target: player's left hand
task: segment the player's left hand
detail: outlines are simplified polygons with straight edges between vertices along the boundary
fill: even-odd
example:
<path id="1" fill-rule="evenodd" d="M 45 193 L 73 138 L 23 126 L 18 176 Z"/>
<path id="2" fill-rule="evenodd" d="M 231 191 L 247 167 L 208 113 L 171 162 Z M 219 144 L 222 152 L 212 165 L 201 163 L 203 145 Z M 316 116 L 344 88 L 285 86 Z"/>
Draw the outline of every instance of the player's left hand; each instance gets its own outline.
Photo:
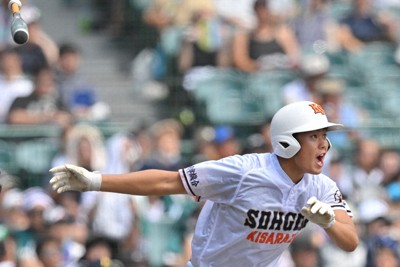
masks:
<path id="1" fill-rule="evenodd" d="M 102 175 L 98 172 L 91 172 L 81 167 L 69 164 L 57 166 L 48 171 L 54 175 L 49 182 L 54 190 L 60 193 L 67 191 L 78 191 L 82 192 L 87 191 L 100 191 L 102 180 Z"/>
<path id="2" fill-rule="evenodd" d="M 321 226 L 322 227 L 326 229 L 332 227 L 335 222 L 335 214 L 332 208 L 327 204 L 320 201 L 315 197 L 312 197 L 308 199 L 307 204 L 309 206 L 304 206 L 302 209 L 302 214 L 310 221 Z"/>

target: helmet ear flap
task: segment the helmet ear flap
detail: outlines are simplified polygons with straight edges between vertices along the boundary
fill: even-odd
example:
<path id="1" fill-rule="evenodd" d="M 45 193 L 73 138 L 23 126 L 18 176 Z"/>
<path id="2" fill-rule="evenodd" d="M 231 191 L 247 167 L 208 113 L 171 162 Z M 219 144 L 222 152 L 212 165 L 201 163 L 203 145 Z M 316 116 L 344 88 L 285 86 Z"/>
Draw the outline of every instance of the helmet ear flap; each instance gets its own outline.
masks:
<path id="1" fill-rule="evenodd" d="M 329 150 L 332 146 L 332 144 L 330 140 L 328 139 L 330 138 L 326 138 L 328 142 L 328 147 L 327 151 L 329 151 Z"/>
<path id="2" fill-rule="evenodd" d="M 300 149 L 301 147 L 299 141 L 291 135 L 279 135 L 272 138 L 271 142 L 272 141 L 274 149 L 274 153 L 279 156 L 283 158 L 290 158 L 294 156 Z"/>

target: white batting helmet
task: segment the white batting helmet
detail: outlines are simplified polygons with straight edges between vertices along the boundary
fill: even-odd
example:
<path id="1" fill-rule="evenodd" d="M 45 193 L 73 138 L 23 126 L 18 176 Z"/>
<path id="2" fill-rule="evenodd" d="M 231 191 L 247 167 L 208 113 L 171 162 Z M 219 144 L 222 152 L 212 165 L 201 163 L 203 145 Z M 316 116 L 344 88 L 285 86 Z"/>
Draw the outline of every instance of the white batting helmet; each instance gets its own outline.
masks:
<path id="1" fill-rule="evenodd" d="M 271 141 L 274 153 L 279 156 L 285 158 L 291 158 L 299 151 L 301 147 L 299 142 L 294 138 L 293 134 L 327 128 L 329 131 L 338 129 L 343 127 L 343 124 L 329 123 L 324 110 L 320 105 L 310 101 L 299 101 L 285 106 L 278 110 L 272 119 L 270 127 L 271 135 Z M 330 146 L 329 139 L 328 141 Z"/>

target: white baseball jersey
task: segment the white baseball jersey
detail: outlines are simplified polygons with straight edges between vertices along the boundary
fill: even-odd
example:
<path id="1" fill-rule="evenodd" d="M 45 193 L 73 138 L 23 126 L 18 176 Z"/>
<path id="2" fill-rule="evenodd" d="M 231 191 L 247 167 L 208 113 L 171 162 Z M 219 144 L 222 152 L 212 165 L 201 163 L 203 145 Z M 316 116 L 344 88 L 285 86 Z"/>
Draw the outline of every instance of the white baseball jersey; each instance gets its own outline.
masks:
<path id="1" fill-rule="evenodd" d="M 332 208 L 345 210 L 351 214 L 335 182 L 323 174 L 317 175 L 306 174 L 300 182 L 295 184 L 282 169 L 275 154 L 256 154 L 238 155 L 215 161 L 207 161 L 179 170 L 180 175 L 187 193 L 196 197 L 207 200 L 199 216 L 192 243 L 192 252 L 191 261 L 187 266 L 204 267 L 214 267 L 228 266 L 233 267 L 254 266 L 261 267 L 277 266 L 281 255 L 308 221 L 301 213 L 302 208 L 310 197 L 315 196 L 321 201 L 329 204 Z"/>

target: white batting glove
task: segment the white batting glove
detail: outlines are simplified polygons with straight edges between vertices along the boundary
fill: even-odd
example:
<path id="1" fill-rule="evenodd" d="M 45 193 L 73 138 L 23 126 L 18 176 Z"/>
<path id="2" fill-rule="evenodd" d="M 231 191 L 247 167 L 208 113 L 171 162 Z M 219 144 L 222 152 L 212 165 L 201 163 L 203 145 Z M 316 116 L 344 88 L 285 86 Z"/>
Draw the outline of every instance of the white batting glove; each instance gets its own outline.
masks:
<path id="1" fill-rule="evenodd" d="M 88 191 L 100 191 L 102 181 L 102 177 L 100 173 L 96 172 L 91 172 L 81 167 L 76 166 L 68 164 L 66 165 L 58 166 L 51 169 L 48 171 L 54 175 L 50 181 L 51 186 L 57 193 L 61 193 L 67 191 L 81 191 L 79 192 Z"/>
<path id="2" fill-rule="evenodd" d="M 310 221 L 326 229 L 332 227 L 335 222 L 335 215 L 333 209 L 327 204 L 320 201 L 315 197 L 312 197 L 308 199 L 307 204 L 310 206 L 304 206 L 302 209 L 302 214 Z"/>

